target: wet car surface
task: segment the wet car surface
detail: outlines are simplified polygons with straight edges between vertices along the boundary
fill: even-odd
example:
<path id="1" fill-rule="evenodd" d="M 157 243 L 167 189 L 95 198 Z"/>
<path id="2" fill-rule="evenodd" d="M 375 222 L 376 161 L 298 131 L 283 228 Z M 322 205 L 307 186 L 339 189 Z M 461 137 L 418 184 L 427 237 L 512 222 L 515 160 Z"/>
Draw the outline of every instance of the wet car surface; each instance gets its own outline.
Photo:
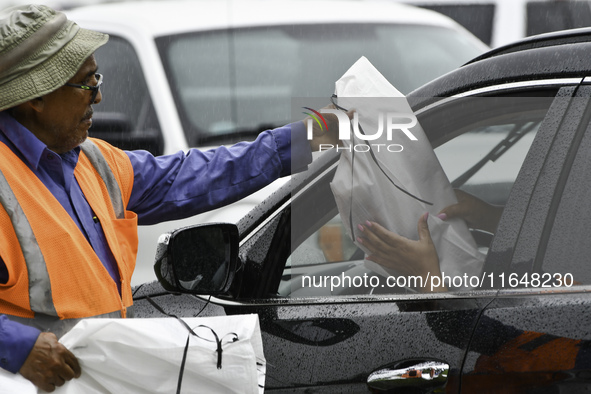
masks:
<path id="1" fill-rule="evenodd" d="M 372 284 L 316 283 L 313 278 L 379 276 L 364 265 L 363 255 L 345 235 L 330 187 L 339 159 L 334 149 L 318 155 L 307 171 L 293 176 L 291 181 L 238 223 L 239 240 L 218 248 L 240 247 L 234 266 L 198 260 L 199 273 L 177 264 L 171 277 L 136 289 L 135 305 L 137 317 L 162 316 L 146 300 L 147 295 L 167 312 L 180 316 L 257 313 L 260 319 L 267 366 L 266 392 L 288 393 L 443 392 L 456 393 L 573 393 L 591 390 L 591 360 L 589 240 L 591 174 L 591 79 L 591 30 L 578 30 L 531 38 L 494 51 L 409 93 L 408 99 L 454 187 L 458 187 L 505 208 L 495 234 L 474 231 L 474 238 L 485 258 L 481 273 L 466 289 L 452 286 L 444 293 L 421 292 L 405 286 L 385 286 L 382 277 Z M 188 280 L 196 274 L 218 274 L 218 268 L 226 271 L 218 291 L 207 295 L 180 294 L 180 286 L 190 282 L 194 292 L 206 288 Z M 188 237 L 185 246 L 202 239 L 200 235 L 220 229 L 214 225 L 175 231 L 170 239 Z M 183 241 L 170 242 L 171 264 L 183 253 Z M 305 275 L 313 279 L 304 286 Z"/>

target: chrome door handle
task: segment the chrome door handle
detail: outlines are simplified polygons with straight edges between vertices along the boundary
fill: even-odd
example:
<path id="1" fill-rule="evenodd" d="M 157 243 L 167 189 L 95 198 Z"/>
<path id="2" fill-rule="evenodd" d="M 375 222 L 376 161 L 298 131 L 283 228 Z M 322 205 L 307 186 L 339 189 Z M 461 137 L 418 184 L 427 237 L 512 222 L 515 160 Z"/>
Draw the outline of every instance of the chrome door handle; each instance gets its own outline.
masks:
<path id="1" fill-rule="evenodd" d="M 439 361 L 415 360 L 411 360 L 395 364 L 391 367 L 384 368 L 376 371 L 370 374 L 367 380 L 367 384 L 372 392 L 377 393 L 387 392 L 391 390 L 399 390 L 412 388 L 415 391 L 423 393 L 429 393 L 438 388 L 444 387 L 447 381 L 447 377 L 449 370 L 449 364 Z"/>

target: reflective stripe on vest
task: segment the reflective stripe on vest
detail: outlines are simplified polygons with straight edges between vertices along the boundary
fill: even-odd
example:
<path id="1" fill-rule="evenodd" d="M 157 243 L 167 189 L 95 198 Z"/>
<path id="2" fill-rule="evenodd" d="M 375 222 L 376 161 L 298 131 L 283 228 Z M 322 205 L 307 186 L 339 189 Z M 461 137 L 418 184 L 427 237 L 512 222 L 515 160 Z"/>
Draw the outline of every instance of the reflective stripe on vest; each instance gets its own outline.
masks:
<path id="1" fill-rule="evenodd" d="M 50 281 L 45 260 L 30 224 L 21 206 L 4 175 L 0 169 L 0 202 L 9 216 L 26 263 L 29 281 L 29 300 L 31 311 L 50 316 L 58 316 L 53 301 Z M 108 191 L 117 218 L 125 218 L 125 212 L 121 192 L 110 167 L 100 150 L 92 141 L 86 140 L 80 147 L 104 182 Z"/>
<path id="2" fill-rule="evenodd" d="M 31 310 L 37 312 L 53 316 L 58 316 L 52 301 L 51 291 L 51 287 L 46 264 L 38 243 L 29 222 L 2 171 L 0 171 L 0 201 L 9 216 L 21 248 L 27 266 L 29 282 L 29 299 Z"/>
<path id="3" fill-rule="evenodd" d="M 99 148 L 95 143 L 88 139 L 80 145 L 81 150 L 85 153 L 91 163 L 102 179 L 106 186 L 116 216 L 119 220 L 125 218 L 125 210 L 122 198 L 122 194 L 118 184 L 112 171 Z"/>

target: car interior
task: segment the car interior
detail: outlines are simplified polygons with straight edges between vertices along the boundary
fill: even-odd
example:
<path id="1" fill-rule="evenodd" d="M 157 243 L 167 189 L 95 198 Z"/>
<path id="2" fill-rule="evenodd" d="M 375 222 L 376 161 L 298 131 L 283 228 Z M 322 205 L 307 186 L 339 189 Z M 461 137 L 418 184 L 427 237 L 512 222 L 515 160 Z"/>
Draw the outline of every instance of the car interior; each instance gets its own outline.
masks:
<path id="1" fill-rule="evenodd" d="M 504 205 L 528 151 L 553 99 L 553 91 L 545 91 L 525 98 L 509 95 L 502 97 L 476 97 L 453 100 L 418 115 L 419 121 L 428 136 L 442 167 L 454 188 L 459 188 L 495 205 Z M 344 227 L 330 188 L 330 182 L 336 168 L 336 164 L 316 180 L 312 186 L 292 198 L 291 210 L 292 253 L 286 258 L 285 265 L 277 291 L 279 297 L 303 297 L 334 296 L 358 294 L 396 294 L 417 292 L 413 287 L 383 286 L 385 278 L 382 274 L 371 269 L 364 260 L 364 253 L 351 239 Z M 473 236 L 484 259 L 494 234 L 472 229 Z M 329 280 L 334 277 L 351 277 L 351 280 L 340 280 L 337 286 Z M 368 278 L 362 284 L 361 279 L 365 274 Z"/>

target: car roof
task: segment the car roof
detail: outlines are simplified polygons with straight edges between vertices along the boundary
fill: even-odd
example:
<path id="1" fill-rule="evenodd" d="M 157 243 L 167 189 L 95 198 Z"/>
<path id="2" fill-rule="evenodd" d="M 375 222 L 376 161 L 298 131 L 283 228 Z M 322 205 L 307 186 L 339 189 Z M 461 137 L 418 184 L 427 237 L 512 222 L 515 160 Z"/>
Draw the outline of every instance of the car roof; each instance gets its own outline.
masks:
<path id="1" fill-rule="evenodd" d="M 174 0 L 170 1 L 131 1 L 116 3 L 107 3 L 81 7 L 67 11 L 68 17 L 77 22 L 91 21 L 95 25 L 103 23 L 133 26 L 148 32 L 154 37 L 184 32 L 239 27 L 294 24 L 335 23 L 362 23 L 366 22 L 381 23 L 403 23 L 461 28 L 456 22 L 436 12 L 411 6 L 386 1 L 356 0 L 245 0 L 233 1 L 211 0 Z"/>
<path id="2" fill-rule="evenodd" d="M 591 28 L 582 28 L 555 32 L 531 37 L 494 49 L 481 55 L 462 66 L 428 83 L 408 94 L 409 101 L 414 110 L 418 110 L 435 101 L 437 97 L 448 97 L 496 85 L 520 83 L 537 80 L 550 80 L 574 78 L 582 78 L 591 75 Z"/>
<path id="3" fill-rule="evenodd" d="M 567 44 L 572 44 L 591 41 L 591 28 L 579 28 L 567 30 L 557 31 L 531 36 L 493 49 L 473 59 L 466 64 L 472 63 L 481 60 L 504 54 L 538 48 L 556 46 Z"/>

